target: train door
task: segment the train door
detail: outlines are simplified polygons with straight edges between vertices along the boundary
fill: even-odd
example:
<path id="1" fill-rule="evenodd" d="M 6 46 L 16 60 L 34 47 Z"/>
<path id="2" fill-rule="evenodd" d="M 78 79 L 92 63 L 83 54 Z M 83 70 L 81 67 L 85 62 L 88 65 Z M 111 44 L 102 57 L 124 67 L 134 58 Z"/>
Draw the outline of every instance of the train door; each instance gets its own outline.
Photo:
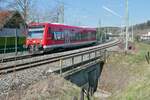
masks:
<path id="1" fill-rule="evenodd" d="M 69 44 L 70 42 L 70 36 L 69 32 L 70 34 L 69 30 L 64 30 L 64 38 L 65 36 L 64 40 L 65 44 Z"/>
<path id="2" fill-rule="evenodd" d="M 53 35 L 51 29 L 53 28 L 49 27 L 46 29 L 48 29 L 45 36 L 46 45 L 49 46 L 52 44 L 53 40 L 51 39 L 53 39 Z"/>

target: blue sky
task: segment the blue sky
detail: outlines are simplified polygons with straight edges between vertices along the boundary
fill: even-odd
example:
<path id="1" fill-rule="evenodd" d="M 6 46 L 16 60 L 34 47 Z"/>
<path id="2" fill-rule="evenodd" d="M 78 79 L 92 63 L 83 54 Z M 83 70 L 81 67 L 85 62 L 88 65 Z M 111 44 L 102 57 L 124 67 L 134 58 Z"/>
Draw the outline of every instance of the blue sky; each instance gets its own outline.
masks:
<path id="1" fill-rule="evenodd" d="M 125 13 L 125 0 L 61 0 L 62 1 L 64 2 L 65 6 L 65 23 L 67 24 L 74 25 L 93 26 L 93 27 L 98 25 L 100 19 L 101 19 L 102 25 L 105 26 L 119 26 L 122 24 L 124 24 L 124 20 L 123 20 Z M 150 19 L 150 10 L 149 12 L 150 6 L 150 0 L 129 0 L 129 13 L 130 25 L 131 23 L 133 24 L 140 23 L 146 21 Z M 51 7 L 51 8 L 55 7 L 58 2 L 56 1 L 61 1 L 59 0 L 40 0 L 38 1 L 39 9 L 46 9 Z M 123 18 L 116 16 L 107 11 L 103 8 L 104 6 L 110 9 L 111 9 L 123 17 Z"/>

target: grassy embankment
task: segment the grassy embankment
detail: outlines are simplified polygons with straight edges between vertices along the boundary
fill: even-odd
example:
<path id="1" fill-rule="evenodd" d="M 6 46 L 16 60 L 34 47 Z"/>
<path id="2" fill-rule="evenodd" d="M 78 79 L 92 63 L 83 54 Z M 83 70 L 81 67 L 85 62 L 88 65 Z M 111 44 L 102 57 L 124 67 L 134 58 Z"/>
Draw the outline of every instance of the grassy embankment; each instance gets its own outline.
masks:
<path id="1" fill-rule="evenodd" d="M 102 74 L 102 78 L 100 88 L 107 91 L 111 92 L 112 94 L 113 95 L 106 99 L 111 100 L 149 100 L 150 98 L 150 64 L 148 64 L 145 58 L 145 53 L 146 55 L 147 51 L 150 51 L 150 45 L 146 44 L 138 43 L 136 45 L 136 51 L 126 55 L 124 54 L 112 54 L 107 64 L 105 65 L 104 70 Z"/>

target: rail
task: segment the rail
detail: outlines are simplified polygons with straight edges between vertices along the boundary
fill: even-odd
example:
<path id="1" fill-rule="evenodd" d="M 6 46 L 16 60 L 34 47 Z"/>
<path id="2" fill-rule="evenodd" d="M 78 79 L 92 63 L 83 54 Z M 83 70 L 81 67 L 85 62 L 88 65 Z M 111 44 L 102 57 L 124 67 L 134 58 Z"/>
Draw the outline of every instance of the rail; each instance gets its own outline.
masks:
<path id="1" fill-rule="evenodd" d="M 42 57 L 42 54 L 34 55 L 30 54 L 18 55 L 18 52 L 16 56 L 16 53 L 15 56 L 4 58 L 2 58 L 0 59 L 0 63 L 4 63 L 14 61 L 23 60 L 33 57 L 31 58 L 36 57 Z M 23 54 L 23 52 L 19 52 L 22 54 Z M 109 42 L 111 41 L 106 41 Z M 5 55 L 3 56 L 5 57 Z M 89 50 L 90 50 L 90 49 L 89 48 Z M 54 51 L 54 53 L 55 53 L 55 52 Z"/>

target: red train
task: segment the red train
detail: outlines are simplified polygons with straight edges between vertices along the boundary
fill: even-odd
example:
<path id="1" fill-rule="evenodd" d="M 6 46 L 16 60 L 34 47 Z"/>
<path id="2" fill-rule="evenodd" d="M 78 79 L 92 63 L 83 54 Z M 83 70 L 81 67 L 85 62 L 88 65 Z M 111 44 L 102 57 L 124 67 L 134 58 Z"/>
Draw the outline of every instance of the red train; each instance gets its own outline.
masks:
<path id="1" fill-rule="evenodd" d="M 29 25 L 28 34 L 28 36 L 26 40 L 26 47 L 27 47 L 29 51 L 34 52 L 46 52 L 56 48 L 69 48 L 73 47 L 86 45 L 96 43 L 96 29 L 92 28 L 88 28 L 82 27 L 72 26 L 60 24 L 44 23 L 33 23 Z"/>

